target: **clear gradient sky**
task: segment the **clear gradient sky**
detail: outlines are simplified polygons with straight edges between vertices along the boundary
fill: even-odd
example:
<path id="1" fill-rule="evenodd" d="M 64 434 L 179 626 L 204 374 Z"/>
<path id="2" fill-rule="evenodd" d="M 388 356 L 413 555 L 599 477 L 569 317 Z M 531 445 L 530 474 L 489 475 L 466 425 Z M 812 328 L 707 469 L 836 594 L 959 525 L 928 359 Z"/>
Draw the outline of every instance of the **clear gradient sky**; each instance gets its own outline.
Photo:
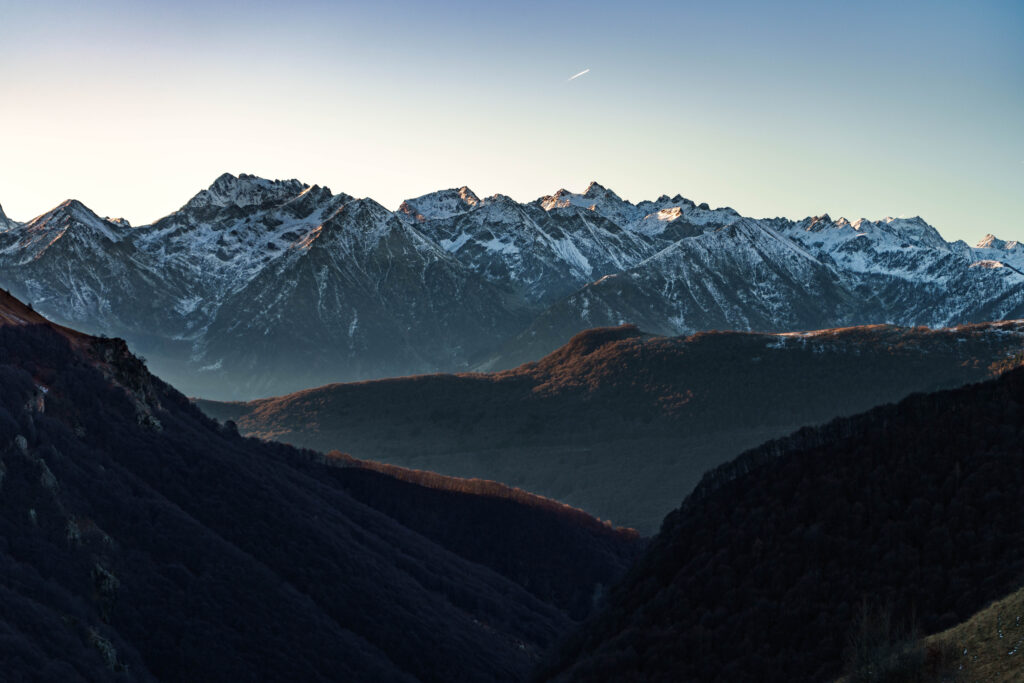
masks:
<path id="1" fill-rule="evenodd" d="M 526 201 L 565 187 L 578 192 L 595 179 L 632 201 L 675 193 L 754 216 L 849 216 L 922 215 L 949 239 L 979 240 L 986 232 L 1024 241 L 1024 2 L 682 2 L 594 0 L 583 2 L 318 2 L 130 1 L 0 2 L 0 202 L 9 216 L 24 221 L 73 196 L 100 213 L 144 224 L 175 209 L 224 171 L 303 180 L 396 206 L 404 198 L 466 183 L 481 196 L 501 192 Z"/>

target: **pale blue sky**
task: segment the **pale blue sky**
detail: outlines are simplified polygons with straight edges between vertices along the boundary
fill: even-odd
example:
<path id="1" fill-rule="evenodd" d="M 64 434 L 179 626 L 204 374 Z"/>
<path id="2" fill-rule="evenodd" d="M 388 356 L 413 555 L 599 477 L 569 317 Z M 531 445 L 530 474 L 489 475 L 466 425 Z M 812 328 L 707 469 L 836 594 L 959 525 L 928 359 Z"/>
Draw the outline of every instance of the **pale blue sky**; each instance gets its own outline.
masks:
<path id="1" fill-rule="evenodd" d="M 920 214 L 949 238 L 975 242 L 989 231 L 1009 240 L 1024 237 L 1024 2 L 1009 2 L 572 2 L 258 2 L 0 2 L 0 203 L 11 217 L 25 220 L 72 196 L 102 214 L 123 215 L 138 225 L 170 212 L 224 171 L 303 179 L 396 207 L 401 199 L 465 183 L 482 195 L 501 192 L 526 201 L 565 187 L 579 191 L 595 179 L 633 201 L 677 193 L 755 216 L 829 214 L 854 218 Z M 569 83 L 568 77 L 589 67 L 589 73 Z"/>

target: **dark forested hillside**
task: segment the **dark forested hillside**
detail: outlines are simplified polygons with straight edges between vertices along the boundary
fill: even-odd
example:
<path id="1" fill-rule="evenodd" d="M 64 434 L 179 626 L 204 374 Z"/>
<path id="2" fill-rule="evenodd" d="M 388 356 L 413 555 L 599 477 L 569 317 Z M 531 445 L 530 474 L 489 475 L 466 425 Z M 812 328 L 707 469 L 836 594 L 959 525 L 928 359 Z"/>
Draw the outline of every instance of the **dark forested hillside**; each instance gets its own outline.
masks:
<path id="1" fill-rule="evenodd" d="M 550 502 L 461 491 L 457 482 L 429 487 L 287 446 L 247 439 L 203 416 L 186 398 L 148 373 L 121 340 L 96 339 L 51 325 L 17 301 L 0 294 L 0 658 L 3 680 L 518 680 L 600 593 L 620 575 L 637 549 L 637 535 L 613 529 Z"/>
<path id="2" fill-rule="evenodd" d="M 569 641 L 543 677 L 566 680 L 723 681 L 816 681 L 833 679 L 849 665 L 873 660 L 850 646 L 863 646 L 864 614 L 881 614 L 893 633 L 935 632 L 957 624 L 988 603 L 1024 585 L 1024 369 L 1018 368 L 995 380 L 955 390 L 919 396 L 768 443 L 709 473 L 682 507 L 669 515 L 649 550 L 610 597 L 609 607 Z M 884 659 L 873 659 L 874 676 L 857 680 L 883 680 L 878 666 Z"/>
<path id="3" fill-rule="evenodd" d="M 382 512 L 455 553 L 489 567 L 518 583 L 536 596 L 559 607 L 575 620 L 586 616 L 613 581 L 621 576 L 644 546 L 638 534 L 630 529 L 617 529 L 569 506 L 491 481 L 458 479 L 429 472 L 413 471 L 332 454 L 326 462 L 340 464 L 327 475 L 354 498 Z"/>
<path id="4" fill-rule="evenodd" d="M 630 326 L 590 330 L 540 361 L 509 371 L 491 374 L 432 375 L 322 387 L 278 398 L 236 404 L 199 401 L 200 407 L 213 417 L 236 420 L 242 432 L 323 450 L 336 449 L 364 458 L 453 475 L 497 480 L 578 506 L 600 517 L 651 534 L 707 470 L 752 447 L 800 428 L 897 400 L 910 393 L 953 387 L 988 377 L 996 365 L 1024 347 L 1024 324 L 1010 322 L 936 330 L 870 326 L 798 334 L 708 333 L 676 338 L 651 337 Z"/>

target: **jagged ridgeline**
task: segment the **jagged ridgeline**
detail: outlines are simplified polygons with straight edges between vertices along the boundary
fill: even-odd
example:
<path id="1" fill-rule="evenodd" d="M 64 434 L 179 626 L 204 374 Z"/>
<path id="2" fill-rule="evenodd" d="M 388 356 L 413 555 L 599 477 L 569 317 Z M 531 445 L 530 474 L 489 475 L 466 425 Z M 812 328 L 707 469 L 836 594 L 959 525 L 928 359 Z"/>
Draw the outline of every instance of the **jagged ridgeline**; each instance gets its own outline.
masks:
<path id="1" fill-rule="evenodd" d="M 975 247 L 946 241 L 921 218 L 847 221 L 823 216 L 800 220 L 747 218 L 728 208 L 712 209 L 677 195 L 633 204 L 593 182 L 582 195 L 563 191 L 523 204 L 501 195 L 481 199 L 467 188 L 440 191 L 404 202 L 397 211 L 316 185 L 225 174 L 171 215 L 141 228 L 99 217 L 76 200 L 23 224 L 0 215 L 0 283 L 56 320 L 93 333 L 123 336 L 164 377 L 190 394 L 228 400 L 273 395 L 326 383 L 439 371 L 509 368 L 542 357 L 585 328 L 632 323 L 653 334 L 674 335 L 712 329 L 782 331 L 877 323 L 938 326 L 1024 317 L 1024 246 L 989 236 Z"/>
<path id="2" fill-rule="evenodd" d="M 5 294 L 0 294 L 0 639 L 0 680 L 94 681 L 105 680 L 348 680 L 399 681 L 520 680 L 620 576 L 640 549 L 637 533 L 609 527 L 577 510 L 490 482 L 468 482 L 386 468 L 242 437 L 202 415 L 187 398 L 150 374 L 120 339 L 100 339 L 56 326 Z"/>

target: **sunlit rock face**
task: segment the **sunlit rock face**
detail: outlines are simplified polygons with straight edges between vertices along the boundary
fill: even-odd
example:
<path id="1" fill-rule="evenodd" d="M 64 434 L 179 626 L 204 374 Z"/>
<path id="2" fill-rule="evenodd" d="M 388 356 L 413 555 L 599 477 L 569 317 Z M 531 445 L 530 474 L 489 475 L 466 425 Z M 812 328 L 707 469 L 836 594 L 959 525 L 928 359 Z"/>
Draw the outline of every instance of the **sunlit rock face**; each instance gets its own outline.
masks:
<path id="1" fill-rule="evenodd" d="M 989 235 L 974 248 L 962 242 L 948 243 L 923 219 L 754 219 L 676 195 L 632 204 L 594 181 L 579 195 L 564 189 L 524 204 L 501 194 L 482 198 L 465 186 L 406 200 L 394 213 L 376 202 L 300 182 L 224 174 L 175 212 L 150 225 L 133 227 L 123 220 L 100 218 L 73 199 L 24 224 L 0 214 L 0 284 L 56 319 L 96 333 L 122 336 L 149 358 L 155 370 L 190 393 L 220 398 L 253 398 L 327 383 L 415 373 L 493 368 L 542 356 L 587 327 L 633 323 L 661 335 L 712 329 L 780 331 L 875 323 L 939 326 L 1024 316 L 1024 247 Z"/>

